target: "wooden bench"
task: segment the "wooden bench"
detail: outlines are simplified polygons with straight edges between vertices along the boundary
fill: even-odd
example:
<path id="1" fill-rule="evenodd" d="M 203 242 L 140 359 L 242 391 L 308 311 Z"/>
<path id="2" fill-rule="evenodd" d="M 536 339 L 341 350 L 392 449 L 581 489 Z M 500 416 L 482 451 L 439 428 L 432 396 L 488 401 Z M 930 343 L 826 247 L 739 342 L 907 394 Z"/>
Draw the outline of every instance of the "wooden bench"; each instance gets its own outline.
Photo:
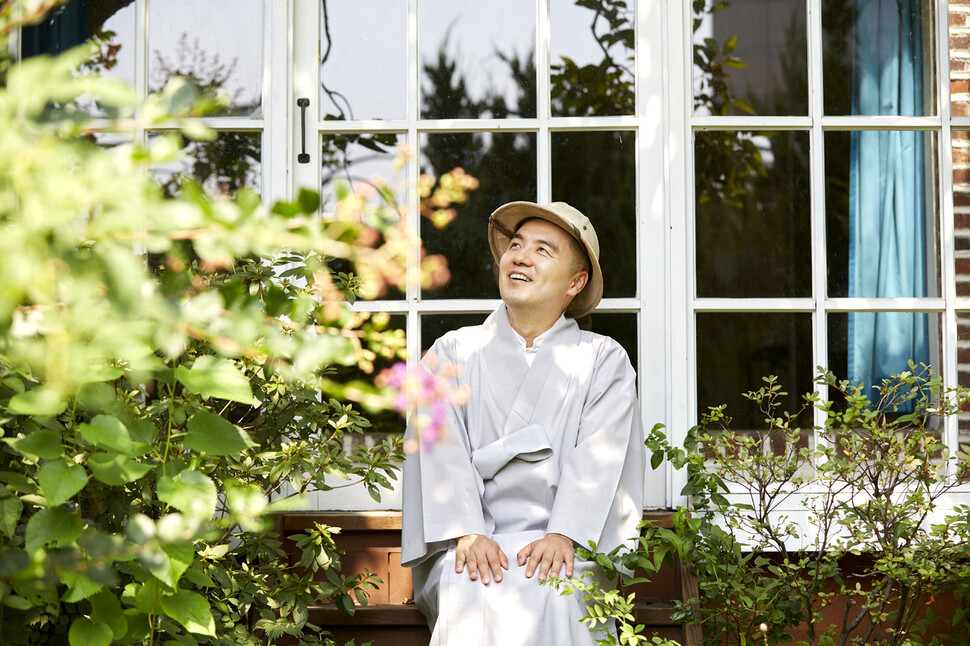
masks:
<path id="1" fill-rule="evenodd" d="M 368 591 L 368 605 L 357 609 L 353 616 L 343 615 L 334 605 L 322 605 L 311 608 L 309 615 L 310 622 L 330 632 L 337 644 L 354 638 L 359 643 L 372 640 L 374 646 L 427 646 L 430 635 L 423 616 L 414 604 L 410 570 L 401 566 L 400 550 L 401 512 L 300 512 L 284 514 L 280 520 L 284 535 L 300 532 L 313 527 L 315 522 L 342 529 L 334 537 L 338 548 L 345 553 L 342 559 L 342 573 L 350 574 L 367 570 L 378 576 L 383 582 L 377 589 Z M 631 587 L 637 594 L 636 621 L 645 625 L 645 633 L 676 640 L 684 646 L 700 645 L 699 627 L 682 625 L 672 620 L 673 600 L 690 598 L 696 594 L 696 582 L 681 562 L 665 568 L 652 582 Z M 672 513 L 665 511 L 648 511 L 643 517 L 667 527 L 672 527 Z M 292 562 L 299 561 L 295 555 Z"/>

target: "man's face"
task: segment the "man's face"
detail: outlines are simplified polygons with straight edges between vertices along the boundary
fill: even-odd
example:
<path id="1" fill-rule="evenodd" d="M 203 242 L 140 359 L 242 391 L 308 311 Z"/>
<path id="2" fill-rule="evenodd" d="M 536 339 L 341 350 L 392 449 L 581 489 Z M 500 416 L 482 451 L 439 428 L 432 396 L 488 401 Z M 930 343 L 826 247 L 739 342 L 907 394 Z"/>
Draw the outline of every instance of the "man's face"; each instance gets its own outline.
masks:
<path id="1" fill-rule="evenodd" d="M 508 248 L 500 259 L 499 289 L 503 300 L 509 307 L 522 306 L 561 313 L 586 284 L 589 275 L 584 271 L 577 270 L 578 264 L 571 245 L 569 234 L 556 225 L 541 219 L 530 219 L 521 225 L 510 241 Z"/>

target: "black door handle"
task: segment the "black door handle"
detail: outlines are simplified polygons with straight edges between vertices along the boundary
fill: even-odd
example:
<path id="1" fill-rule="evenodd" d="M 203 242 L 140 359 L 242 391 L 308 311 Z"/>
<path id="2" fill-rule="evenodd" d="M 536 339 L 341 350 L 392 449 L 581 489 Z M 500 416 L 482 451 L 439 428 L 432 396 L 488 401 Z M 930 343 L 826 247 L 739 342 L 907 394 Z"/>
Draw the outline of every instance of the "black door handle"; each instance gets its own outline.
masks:
<path id="1" fill-rule="evenodd" d="M 301 137 L 302 151 L 298 156 L 298 162 L 302 164 L 310 163 L 310 156 L 306 151 L 306 110 L 310 103 L 308 98 L 303 97 L 297 100 L 297 104 L 301 110 Z"/>

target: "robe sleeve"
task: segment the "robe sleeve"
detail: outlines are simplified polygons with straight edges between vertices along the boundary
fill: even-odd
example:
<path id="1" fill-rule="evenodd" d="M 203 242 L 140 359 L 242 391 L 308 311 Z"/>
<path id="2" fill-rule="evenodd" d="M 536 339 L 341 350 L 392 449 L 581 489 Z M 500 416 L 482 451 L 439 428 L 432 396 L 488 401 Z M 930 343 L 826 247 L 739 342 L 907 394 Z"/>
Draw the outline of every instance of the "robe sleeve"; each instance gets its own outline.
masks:
<path id="1" fill-rule="evenodd" d="M 449 541 L 467 534 L 487 534 L 478 481 L 471 460 L 471 451 L 463 407 L 449 404 L 443 434 L 433 445 L 424 448 L 419 441 L 418 448 L 406 456 L 403 475 L 402 530 L 402 565 L 412 567 L 447 547 Z M 462 368 L 446 335 L 434 343 L 428 354 L 437 357 L 437 366 L 455 365 Z M 407 433 L 408 438 L 416 438 L 415 430 L 409 422 Z M 458 389 L 459 377 L 450 377 L 453 388 Z M 423 369 L 431 369 L 423 361 Z"/>
<path id="2" fill-rule="evenodd" d="M 607 552 L 636 538 L 638 524 L 642 516 L 645 450 L 636 391 L 635 373 L 622 346 L 611 339 L 606 339 L 592 374 L 592 381 L 581 416 L 577 444 L 563 464 L 558 488 L 546 532 L 563 534 L 585 548 L 590 540 L 595 541 L 599 551 Z"/>

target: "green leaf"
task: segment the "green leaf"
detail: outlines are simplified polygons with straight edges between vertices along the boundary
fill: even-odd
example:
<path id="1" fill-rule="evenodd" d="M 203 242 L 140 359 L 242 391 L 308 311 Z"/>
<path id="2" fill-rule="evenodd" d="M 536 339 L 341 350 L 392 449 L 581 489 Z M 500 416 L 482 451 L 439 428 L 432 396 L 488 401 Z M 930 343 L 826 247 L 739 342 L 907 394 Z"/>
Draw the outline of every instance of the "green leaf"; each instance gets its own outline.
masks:
<path id="1" fill-rule="evenodd" d="M 320 207 L 320 196 L 318 192 L 305 188 L 301 188 L 298 195 L 298 200 L 301 210 L 307 214 L 315 214 Z"/>
<path id="2" fill-rule="evenodd" d="M 159 499 L 189 516 L 207 519 L 214 514 L 217 501 L 217 488 L 213 481 L 206 475 L 196 470 L 185 470 L 178 473 L 175 477 L 163 476 L 159 478 L 157 494 Z"/>
<path id="3" fill-rule="evenodd" d="M 89 423 L 83 423 L 77 428 L 84 439 L 100 448 L 119 452 L 128 456 L 132 455 L 132 442 L 128 430 L 120 420 L 114 417 L 106 415 L 98 415 Z"/>
<path id="4" fill-rule="evenodd" d="M 70 646 L 110 646 L 113 634 L 111 629 L 107 624 L 97 623 L 86 617 L 78 617 L 72 624 L 68 635 Z"/>
<path id="5" fill-rule="evenodd" d="M 103 589 L 91 598 L 92 608 L 91 618 L 95 623 L 108 625 L 111 629 L 115 640 L 120 640 L 126 633 L 128 629 L 128 623 L 118 598 L 109 590 Z"/>
<path id="6" fill-rule="evenodd" d="M 9 412 L 13 414 L 37 416 L 51 416 L 61 414 L 66 408 L 67 402 L 59 393 L 52 389 L 46 388 L 39 388 L 14 395 L 9 401 L 7 407 Z"/>
<path id="7" fill-rule="evenodd" d="M 143 477 L 154 468 L 152 465 L 135 461 L 123 455 L 107 453 L 98 453 L 90 456 L 88 460 L 88 466 L 95 478 L 106 484 L 114 486 L 120 486 Z"/>
<path id="8" fill-rule="evenodd" d="M 53 545 L 59 547 L 65 547 L 74 543 L 80 535 L 81 529 L 81 519 L 79 515 L 70 513 L 59 507 L 43 509 L 34 514 L 27 523 L 25 536 L 26 548 L 28 552 L 33 552 L 45 545 Z"/>
<path id="9" fill-rule="evenodd" d="M 10 446 L 20 453 L 35 459 L 55 460 L 63 454 L 63 447 L 61 443 L 61 434 L 55 431 L 46 429 L 40 429 L 31 432 L 23 438 L 16 438 L 4 439 Z"/>
<path id="10" fill-rule="evenodd" d="M 178 589 L 174 596 L 162 598 L 161 603 L 163 611 L 170 617 L 178 622 L 189 632 L 211 636 L 215 637 L 215 625 L 209 605 L 203 596 L 190 590 Z"/>
<path id="11" fill-rule="evenodd" d="M 8 496 L 0 499 L 0 533 L 1 533 L 12 539 L 16 531 L 17 523 L 21 516 L 23 508 L 23 504 L 17 496 Z"/>
<path id="12" fill-rule="evenodd" d="M 61 582 L 69 587 L 62 599 L 65 603 L 75 603 L 93 595 L 103 588 L 103 584 L 94 581 L 81 571 L 59 571 Z"/>
<path id="13" fill-rule="evenodd" d="M 219 416 L 207 410 L 202 410 L 191 417 L 188 422 L 188 431 L 184 443 L 194 450 L 212 455 L 229 455 L 241 452 L 250 447 L 256 446 L 246 432 Z"/>
<path id="14" fill-rule="evenodd" d="M 243 373 L 238 370 L 232 362 L 212 356 L 207 355 L 197 358 L 190 370 L 182 366 L 177 367 L 175 373 L 177 379 L 187 390 L 201 395 L 238 402 L 249 405 L 253 404 L 253 393 L 249 382 Z"/>
<path id="15" fill-rule="evenodd" d="M 157 578 L 153 578 L 141 585 L 130 584 L 136 591 L 134 597 L 134 604 L 136 609 L 147 615 L 157 615 L 161 609 L 160 606 L 160 599 L 163 593 L 162 583 Z"/>
<path id="16" fill-rule="evenodd" d="M 175 588 L 182 575 L 194 560 L 194 547 L 190 541 L 181 541 L 172 543 L 166 543 L 162 545 L 160 554 L 155 552 L 150 563 L 146 564 L 153 575 L 170 587 Z"/>
<path id="17" fill-rule="evenodd" d="M 84 468 L 61 461 L 54 461 L 46 463 L 38 474 L 37 478 L 43 494 L 46 498 L 50 506 L 56 506 L 66 502 L 83 488 L 88 480 L 88 476 Z"/>

